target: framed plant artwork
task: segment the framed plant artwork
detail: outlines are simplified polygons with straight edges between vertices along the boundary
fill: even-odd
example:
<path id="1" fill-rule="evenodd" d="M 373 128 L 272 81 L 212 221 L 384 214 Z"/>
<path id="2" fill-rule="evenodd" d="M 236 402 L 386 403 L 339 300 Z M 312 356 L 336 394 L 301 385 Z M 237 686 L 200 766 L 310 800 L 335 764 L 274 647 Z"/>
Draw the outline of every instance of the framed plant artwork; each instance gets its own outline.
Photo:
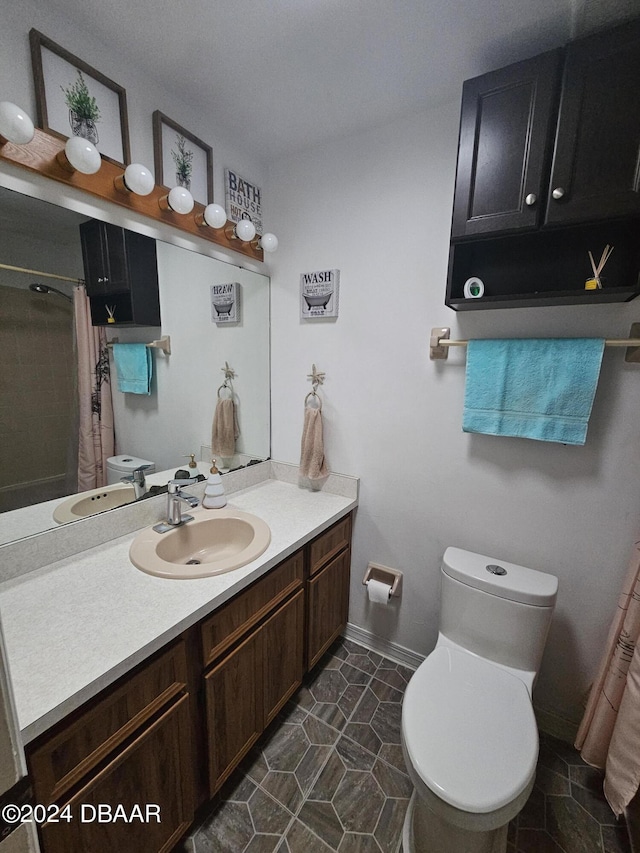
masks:
<path id="1" fill-rule="evenodd" d="M 104 158 L 115 164 L 124 166 L 130 163 L 130 144 L 125 89 L 33 28 L 29 33 L 35 89 L 38 125 L 45 131 L 62 139 L 75 135 L 86 139 L 93 143 Z"/>
<path id="2" fill-rule="evenodd" d="M 189 190 L 197 202 L 206 205 L 213 202 L 213 175 L 212 148 L 168 117 L 159 111 L 154 111 L 153 118 L 154 157 L 156 183 L 169 188 L 181 186 Z"/>

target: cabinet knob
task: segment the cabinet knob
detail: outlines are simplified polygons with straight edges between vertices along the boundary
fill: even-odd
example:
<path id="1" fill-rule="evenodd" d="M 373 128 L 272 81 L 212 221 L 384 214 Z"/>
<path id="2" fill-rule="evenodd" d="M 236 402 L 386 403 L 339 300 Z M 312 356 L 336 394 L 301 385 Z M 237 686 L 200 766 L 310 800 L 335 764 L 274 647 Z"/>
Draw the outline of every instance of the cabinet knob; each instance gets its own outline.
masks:
<path id="1" fill-rule="evenodd" d="M 97 279 L 98 283 L 102 283 L 104 280 L 104 279 L 100 277 Z"/>
<path id="2" fill-rule="evenodd" d="M 558 187 L 553 189 L 552 193 L 552 197 L 556 200 L 560 199 L 564 196 L 565 192 L 563 188 L 562 187 Z"/>
<path id="3" fill-rule="evenodd" d="M 535 205 L 537 201 L 537 195 L 533 193 L 530 193 L 526 196 L 525 201 L 526 205 L 531 206 Z"/>

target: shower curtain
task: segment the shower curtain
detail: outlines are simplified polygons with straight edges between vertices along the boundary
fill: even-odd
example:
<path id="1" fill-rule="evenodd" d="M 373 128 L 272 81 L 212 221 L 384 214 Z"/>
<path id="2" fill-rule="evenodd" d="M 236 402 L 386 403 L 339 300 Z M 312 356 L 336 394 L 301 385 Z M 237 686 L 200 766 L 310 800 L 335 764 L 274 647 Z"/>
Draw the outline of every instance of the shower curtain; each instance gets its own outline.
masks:
<path id="1" fill-rule="evenodd" d="M 619 599 L 617 612 L 611 627 L 606 648 L 596 680 L 593 685 L 575 744 L 585 761 L 594 766 L 605 769 L 604 793 L 615 814 L 620 816 L 636 794 L 640 781 L 640 542 L 636 542 Z"/>
<path id="2" fill-rule="evenodd" d="M 91 326 L 90 304 L 83 284 L 74 288 L 74 309 L 78 366 L 78 391 L 79 425 L 78 448 L 78 491 L 84 491 L 103 486 L 107 483 L 106 463 L 108 458 L 114 455 L 114 430 L 109 361 L 105 329 Z"/>

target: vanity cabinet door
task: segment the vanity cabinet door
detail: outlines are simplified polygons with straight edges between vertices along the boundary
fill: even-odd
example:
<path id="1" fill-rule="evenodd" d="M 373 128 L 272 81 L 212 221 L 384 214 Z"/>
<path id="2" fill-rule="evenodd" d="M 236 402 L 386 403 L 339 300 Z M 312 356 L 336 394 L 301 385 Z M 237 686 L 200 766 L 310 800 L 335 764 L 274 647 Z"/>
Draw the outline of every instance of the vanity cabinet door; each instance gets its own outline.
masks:
<path id="1" fill-rule="evenodd" d="M 546 217 L 547 223 L 560 224 L 640 214 L 640 111 L 638 107 L 638 91 L 640 83 L 640 20 L 573 42 L 568 46 Z"/>
<path id="2" fill-rule="evenodd" d="M 262 634 L 259 628 L 250 635 L 205 676 L 205 694 L 209 763 L 209 778 L 210 796 L 214 794 L 259 737 L 263 730 L 263 703 Z"/>
<path id="3" fill-rule="evenodd" d="M 472 236 L 535 228 L 540 224 L 548 178 L 549 154 L 551 148 L 560 69 L 561 51 L 555 50 L 467 81 L 463 87 L 458 160 L 451 240 Z"/>
<path id="4" fill-rule="evenodd" d="M 307 669 L 311 669 L 318 661 L 329 647 L 341 634 L 346 626 L 348 618 L 350 574 L 350 549 L 346 549 L 323 569 L 311 578 L 308 583 Z"/>
<path id="5" fill-rule="evenodd" d="M 272 721 L 280 710 L 302 683 L 304 656 L 304 591 L 302 589 L 268 619 L 261 630 L 263 635 L 263 706 L 265 727 Z"/>
<path id="6" fill-rule="evenodd" d="M 138 853 L 168 853 L 191 824 L 194 814 L 191 758 L 189 697 L 184 695 L 158 718 L 70 799 L 60 804 L 62 819 L 43 826 L 41 831 L 42 853 L 96 853 L 103 851 L 134 851 Z M 63 817 L 66 813 L 72 818 L 68 821 Z"/>

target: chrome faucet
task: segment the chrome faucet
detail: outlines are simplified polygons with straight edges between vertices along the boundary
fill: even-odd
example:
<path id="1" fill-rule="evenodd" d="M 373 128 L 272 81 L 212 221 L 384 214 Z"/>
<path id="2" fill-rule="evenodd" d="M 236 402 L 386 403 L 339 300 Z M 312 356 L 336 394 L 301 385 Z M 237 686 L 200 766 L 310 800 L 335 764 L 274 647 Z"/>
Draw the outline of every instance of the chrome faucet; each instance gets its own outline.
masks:
<path id="1" fill-rule="evenodd" d="M 131 476 L 121 478 L 121 482 L 132 484 L 135 492 L 135 498 L 138 499 L 142 497 L 146 492 L 146 482 L 144 473 L 151 465 L 144 465 L 135 469 Z"/>
<path id="2" fill-rule="evenodd" d="M 163 533 L 194 519 L 192 515 L 183 515 L 181 511 L 181 500 L 187 503 L 193 508 L 199 504 L 199 500 L 192 495 L 184 494 L 181 490 L 184 485 L 188 485 L 196 483 L 198 479 L 173 479 L 168 482 L 168 491 L 167 520 L 156 525 L 153 528 L 156 532 Z"/>

